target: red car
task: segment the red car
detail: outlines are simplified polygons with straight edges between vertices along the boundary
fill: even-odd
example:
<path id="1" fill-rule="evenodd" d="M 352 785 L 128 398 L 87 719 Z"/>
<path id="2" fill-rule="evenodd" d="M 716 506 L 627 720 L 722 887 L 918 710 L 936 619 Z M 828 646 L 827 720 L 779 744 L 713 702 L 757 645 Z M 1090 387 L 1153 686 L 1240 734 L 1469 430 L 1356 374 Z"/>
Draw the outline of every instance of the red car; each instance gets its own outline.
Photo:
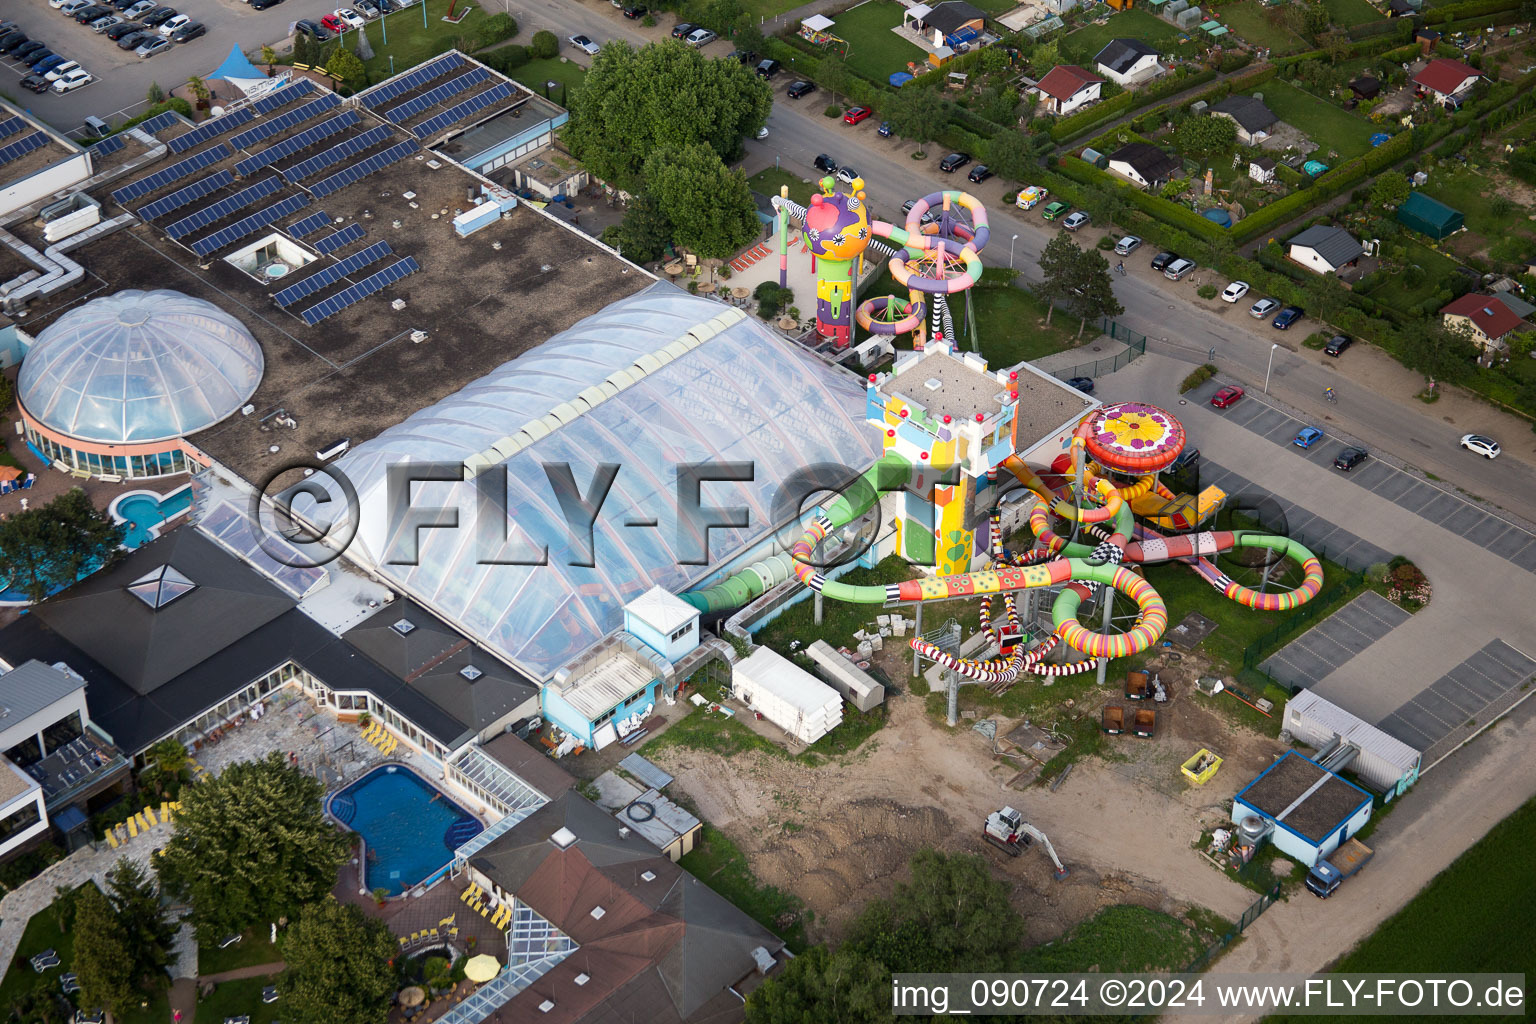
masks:
<path id="1" fill-rule="evenodd" d="M 347 26 L 338 18 L 334 14 L 325 16 L 321 19 L 321 23 L 324 28 L 338 35 L 347 31 Z"/>
<path id="2" fill-rule="evenodd" d="M 1240 386 L 1228 386 L 1222 388 L 1214 394 L 1209 403 L 1214 407 L 1224 409 L 1229 407 L 1245 396 L 1245 389 Z"/>
<path id="3" fill-rule="evenodd" d="M 864 106 L 855 106 L 848 109 L 844 116 L 844 122 L 850 125 L 855 125 L 872 116 L 872 110 Z"/>

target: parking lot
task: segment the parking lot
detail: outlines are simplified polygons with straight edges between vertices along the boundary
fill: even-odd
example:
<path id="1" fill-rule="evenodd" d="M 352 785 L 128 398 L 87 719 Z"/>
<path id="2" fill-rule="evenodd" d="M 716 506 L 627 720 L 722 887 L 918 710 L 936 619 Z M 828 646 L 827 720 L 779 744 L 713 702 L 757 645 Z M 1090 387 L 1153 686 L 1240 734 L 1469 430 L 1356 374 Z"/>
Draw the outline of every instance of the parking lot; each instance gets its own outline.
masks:
<path id="1" fill-rule="evenodd" d="M 1259 665 L 1262 670 L 1291 687 L 1311 687 L 1409 618 L 1410 613 L 1373 591 L 1366 591 Z"/>
<path id="2" fill-rule="evenodd" d="M 1486 724 L 1485 708 L 1502 706 L 1514 690 L 1521 689 L 1536 673 L 1536 661 L 1501 640 L 1494 640 L 1395 710 L 1379 723 L 1383 730 L 1420 750 L 1428 749 L 1445 736 L 1470 722 Z"/>

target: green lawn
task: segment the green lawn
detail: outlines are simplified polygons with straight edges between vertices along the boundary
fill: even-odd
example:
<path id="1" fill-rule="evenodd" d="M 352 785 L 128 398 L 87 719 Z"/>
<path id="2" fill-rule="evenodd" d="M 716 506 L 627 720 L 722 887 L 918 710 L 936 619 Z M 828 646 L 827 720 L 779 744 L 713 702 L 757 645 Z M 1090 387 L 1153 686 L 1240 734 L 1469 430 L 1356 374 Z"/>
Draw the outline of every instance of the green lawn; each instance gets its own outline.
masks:
<path id="1" fill-rule="evenodd" d="M 1345 28 L 1383 19 L 1382 15 L 1365 0 L 1323 0 L 1323 6 L 1328 10 L 1332 23 Z"/>
<path id="2" fill-rule="evenodd" d="M 1401 273 L 1382 275 L 1383 280 L 1368 293 L 1371 298 L 1394 309 L 1403 310 L 1417 306 L 1431 298 L 1451 280 L 1456 271 L 1457 264 L 1448 257 L 1413 239 L 1418 237 L 1412 234 L 1403 236 L 1402 243 L 1408 251 L 1407 265 L 1421 267 L 1424 273 L 1418 284 L 1410 286 L 1408 277 Z"/>
<path id="3" fill-rule="evenodd" d="M 72 971 L 74 932 L 60 932 L 51 908 L 45 908 L 30 919 L 23 933 L 15 956 L 0 985 L 0 1008 L 8 1007 L 11 1001 L 43 979 L 53 986 L 58 986 L 61 973 Z M 53 948 L 62 962 L 60 967 L 51 969 L 41 976 L 35 973 L 27 962 L 33 955 Z M 72 901 L 78 890 L 63 899 Z"/>
<path id="4" fill-rule="evenodd" d="M 849 43 L 846 60 L 852 69 L 878 82 L 884 83 L 892 73 L 906 71 L 908 62 L 924 62 L 927 56 L 924 51 L 892 32 L 892 28 L 901 24 L 904 7 L 890 0 L 873 0 L 836 16 L 833 32 Z"/>
<path id="5" fill-rule="evenodd" d="M 454 48 L 455 41 L 463 37 L 472 37 L 478 22 L 486 16 L 482 8 L 477 5 L 465 19 L 456 25 L 441 21 L 453 0 L 423 0 L 423 3 L 369 22 L 364 30 L 375 56 L 365 63 L 372 82 L 380 81 L 394 73 L 402 72 L 430 58 Z M 356 45 L 356 31 L 345 34 L 344 45 L 351 50 Z M 383 41 L 387 29 L 388 45 Z"/>
<path id="6" fill-rule="evenodd" d="M 279 947 L 268 942 L 269 929 L 253 928 L 245 932 L 242 941 L 225 949 L 219 949 L 216 943 L 200 945 L 198 955 L 198 975 L 206 976 L 230 970 L 280 961 L 282 955 Z"/>
<path id="7" fill-rule="evenodd" d="M 1090 61 L 1113 38 L 1135 38 L 1161 49 L 1172 48 L 1182 33 L 1174 26 L 1146 10 L 1135 8 L 1111 15 L 1105 24 L 1090 24 L 1066 36 L 1063 42 L 1063 50 L 1077 58 L 1080 63 Z"/>
<path id="8" fill-rule="evenodd" d="M 1306 47 L 1305 40 L 1281 26 L 1272 25 L 1267 19 L 1265 9 L 1255 0 L 1246 0 L 1216 9 L 1219 20 L 1244 40 L 1257 47 L 1268 47 L 1277 56 L 1303 51 Z M 1266 83 L 1266 101 L 1269 88 L 1273 83 Z"/>
<path id="9" fill-rule="evenodd" d="M 273 984 L 273 976 L 228 981 L 219 983 L 211 995 L 199 1001 L 196 1011 L 197 1020 L 218 1024 L 230 1016 L 249 1015 L 252 1024 L 273 1024 L 279 1017 L 282 1000 L 270 1004 L 261 1003 L 261 991 L 267 986 Z"/>
<path id="10" fill-rule="evenodd" d="M 1481 173 L 1461 167 L 1443 164 L 1436 168 L 1421 191 L 1463 213 L 1468 230 L 1491 241 L 1512 233 L 1531 234 L 1533 224 L 1528 218 L 1533 211 L 1518 204 L 1508 191 L 1500 190 L 1493 180 Z M 1499 210 L 1494 201 L 1501 197 L 1510 204 L 1507 210 Z"/>
<path id="11" fill-rule="evenodd" d="M 545 95 L 547 81 L 554 81 L 563 86 L 565 93 L 565 105 L 569 105 L 570 96 L 584 83 L 586 71 L 580 64 L 558 58 L 553 58 L 534 60 L 512 72 L 509 76 L 540 95 Z M 549 90 L 549 98 L 558 103 L 562 102 L 561 89 Z"/>
<path id="12" fill-rule="evenodd" d="M 768 168 L 748 178 L 749 186 L 756 192 L 770 197 L 779 195 L 781 186 L 789 186 L 789 199 L 803 206 L 808 206 L 811 198 L 816 190 L 812 183 L 804 181 L 798 176 L 778 168 Z"/>
<path id="13" fill-rule="evenodd" d="M 1264 103 L 1282 120 L 1310 136 L 1321 148 L 1311 156 L 1335 167 L 1338 163 L 1361 155 L 1370 148 L 1369 137 L 1377 130 L 1368 121 L 1277 78 L 1265 83 L 1261 89 Z M 1331 150 L 1339 154 L 1338 159 L 1329 159 L 1327 153 Z"/>
<path id="14" fill-rule="evenodd" d="M 745 856 L 728 837 L 708 823 L 702 828 L 702 841 L 692 851 L 681 858 L 680 865 L 762 925 L 782 937 L 794 953 L 801 953 L 807 947 L 803 921 L 800 917 L 801 903 L 798 897 L 771 886 L 762 886 L 753 875 Z"/>
<path id="15" fill-rule="evenodd" d="M 770 19 L 802 5 L 800 0 L 744 0 L 743 7 L 749 12 Z"/>
<path id="16" fill-rule="evenodd" d="M 1017 970 L 1058 973 L 1081 972 L 1143 972 L 1183 969 L 1206 947 L 1201 934 L 1184 921 L 1160 911 L 1129 905 L 1110 905 L 1077 925 L 1062 938 L 1026 951 Z"/>
<path id="17" fill-rule="evenodd" d="M 1530 800 L 1493 829 L 1432 880 L 1416 897 L 1331 968 L 1340 973 L 1476 972 L 1507 972 L 1536 974 L 1536 915 L 1529 913 L 1530 851 L 1536 840 L 1536 802 Z M 1355 1020 L 1343 1017 L 1275 1017 L 1267 1018 L 1275 1024 Z"/>

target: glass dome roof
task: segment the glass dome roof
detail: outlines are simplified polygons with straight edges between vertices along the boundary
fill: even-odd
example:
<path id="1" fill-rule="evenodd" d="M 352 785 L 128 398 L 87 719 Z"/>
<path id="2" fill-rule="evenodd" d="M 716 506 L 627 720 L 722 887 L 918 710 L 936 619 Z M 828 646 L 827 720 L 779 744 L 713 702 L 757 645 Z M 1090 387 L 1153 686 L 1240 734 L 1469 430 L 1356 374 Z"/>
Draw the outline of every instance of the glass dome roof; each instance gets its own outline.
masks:
<path id="1" fill-rule="evenodd" d="M 815 463 L 835 463 L 862 470 L 880 453 L 880 434 L 866 423 L 863 380 L 793 348 L 751 318 L 737 319 L 696 347 L 657 367 L 650 356 L 732 310 L 660 282 L 614 304 L 358 447 L 337 466 L 357 488 L 361 521 L 349 552 L 533 676 L 544 679 L 622 625 L 622 606 L 655 585 L 683 591 L 764 538 L 775 525 L 774 497 L 792 473 Z M 651 367 L 636 381 L 495 464 L 507 470 L 506 523 L 482 523 L 476 481 L 415 483 L 410 494 L 413 508 L 458 507 L 457 529 L 416 529 L 389 516 L 390 466 L 439 460 L 456 463 L 486 451 L 605 379 L 638 364 Z M 748 527 L 708 530 L 709 565 L 683 563 L 704 549 L 704 537 L 679 523 L 677 466 L 683 462 L 746 461 L 755 469 L 752 481 L 704 483 L 699 503 L 706 508 L 745 507 Z M 599 465 L 617 464 L 618 472 L 595 520 L 591 566 L 583 566 L 547 472 L 565 462 L 581 494 L 589 499 Z M 542 548 L 549 552 L 546 565 L 505 564 Z M 412 537 L 420 543 L 414 564 L 404 564 Z"/>
<path id="2" fill-rule="evenodd" d="M 238 410 L 255 391 L 265 363 L 259 344 L 237 319 L 208 302 L 172 290 L 125 290 L 69 311 L 42 332 L 21 366 L 18 390 L 22 404 L 35 419 L 68 437 L 103 443 L 143 443 L 184 437 L 218 422 Z"/>

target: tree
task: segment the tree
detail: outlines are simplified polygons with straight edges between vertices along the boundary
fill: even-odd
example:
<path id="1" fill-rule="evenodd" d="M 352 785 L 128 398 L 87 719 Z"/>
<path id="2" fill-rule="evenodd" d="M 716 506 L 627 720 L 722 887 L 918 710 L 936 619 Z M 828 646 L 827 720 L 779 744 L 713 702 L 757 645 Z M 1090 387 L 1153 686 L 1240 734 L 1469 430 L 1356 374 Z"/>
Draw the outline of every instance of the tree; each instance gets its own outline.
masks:
<path id="1" fill-rule="evenodd" d="M 0 568 L 36 602 L 52 592 L 75 582 L 87 568 L 113 563 L 120 558 L 124 527 L 113 523 L 106 514 L 95 508 L 83 490 L 75 488 L 42 507 L 15 513 L 0 522 Z"/>
<path id="2" fill-rule="evenodd" d="M 1161 188 L 1160 193 L 1161 197 L 1165 199 L 1175 199 L 1182 195 L 1189 185 L 1188 179 L 1182 178 L 1172 178 Z"/>
<path id="3" fill-rule="evenodd" d="M 152 81 L 146 95 L 147 102 L 152 106 L 157 105 L 165 101 L 165 94 L 162 88 L 158 84 L 158 82 Z"/>
<path id="4" fill-rule="evenodd" d="M 315 58 L 315 45 L 307 33 L 299 32 L 294 35 L 294 39 L 292 51 L 294 65 L 304 65 L 313 66 Z"/>
<path id="5" fill-rule="evenodd" d="M 897 133 L 901 136 L 913 139 L 918 143 L 920 154 L 923 146 L 941 133 L 950 120 L 951 104 L 937 90 L 909 87 L 898 91 L 889 108 L 889 117 Z"/>
<path id="6" fill-rule="evenodd" d="M 392 960 L 398 952 L 396 942 L 384 922 L 366 917 L 358 907 L 339 903 L 329 895 L 322 901 L 305 906 L 284 947 L 285 970 L 277 982 L 283 1003 L 283 1019 L 301 1024 L 373 1024 L 386 1018 L 395 989 L 396 978 Z"/>
<path id="7" fill-rule="evenodd" d="M 1212 116 L 1187 117 L 1173 132 L 1174 143 L 1180 152 L 1193 156 L 1203 161 L 1217 154 L 1228 151 L 1235 145 L 1237 126 L 1231 118 Z"/>
<path id="8" fill-rule="evenodd" d="M 1387 171 L 1378 176 L 1370 191 L 1370 203 L 1390 209 L 1395 208 L 1408 199 L 1411 189 L 1407 176 L 1400 171 Z"/>
<path id="9" fill-rule="evenodd" d="M 92 884 L 87 884 L 78 892 L 76 916 L 77 929 L 72 967 L 78 978 L 82 1005 L 103 1007 L 119 1018 L 136 999 L 134 981 L 135 963 L 119 921 L 106 897 Z"/>
<path id="10" fill-rule="evenodd" d="M 1071 297 L 1071 302 L 1081 319 L 1080 329 L 1077 337 L 1081 338 L 1089 318 L 1118 316 L 1124 312 L 1124 307 L 1114 294 L 1109 265 L 1104 256 L 1095 249 L 1081 251 L 1077 276 L 1079 281 L 1078 290 Z"/>
<path id="11" fill-rule="evenodd" d="M 673 241 L 705 258 L 726 258 L 759 236 L 761 229 L 751 191 L 742 170 L 728 170 L 714 151 L 704 143 L 683 147 L 669 147 L 654 152 L 644 165 L 645 189 L 671 223 Z"/>
<path id="12" fill-rule="evenodd" d="M 0 1019 L 31 1024 L 63 1024 L 72 1019 L 73 1014 L 62 1008 L 69 1005 L 60 1000 L 57 981 L 50 976 L 34 978 L 31 985 L 14 996 L 8 1007 L 0 1009 L 0 1013 L 10 1014 Z"/>
<path id="13" fill-rule="evenodd" d="M 840 102 L 840 97 L 849 91 L 854 80 L 852 72 L 841 58 L 829 54 L 818 62 L 812 77 L 821 87 L 832 94 L 834 102 Z"/>
<path id="14" fill-rule="evenodd" d="M 365 88 L 368 83 L 368 74 L 362 60 L 355 53 L 339 47 L 329 58 L 326 65 L 326 70 L 354 90 Z"/>
<path id="15" fill-rule="evenodd" d="M 351 844 L 321 816 L 322 785 L 288 764 L 281 753 L 273 751 L 264 760 L 233 763 L 218 776 L 182 790 L 176 830 L 157 863 L 161 884 L 169 893 L 192 903 L 190 918 L 203 940 L 241 931 L 257 923 L 294 915 L 302 905 L 323 899 L 334 884 L 338 868 Z"/>
<path id="16" fill-rule="evenodd" d="M 187 84 L 196 101 L 199 109 L 207 105 L 211 98 L 211 93 L 201 76 L 193 75 L 188 78 Z"/>
<path id="17" fill-rule="evenodd" d="M 270 74 L 277 62 L 277 55 L 275 50 L 272 46 L 264 44 L 261 48 L 261 62 L 267 66 L 268 73 Z"/>
<path id="18" fill-rule="evenodd" d="M 594 59 L 582 87 L 571 103 L 571 120 L 563 136 L 567 144 L 593 175 L 632 193 L 643 191 L 642 169 L 648 157 L 660 149 L 705 143 L 726 163 L 739 158 L 743 140 L 764 124 L 771 109 L 772 93 L 766 81 L 734 61 L 711 60 L 693 48 L 672 40 L 635 50 L 623 42 L 609 43 Z"/>
<path id="19" fill-rule="evenodd" d="M 645 263 L 659 258 L 672 241 L 672 223 L 651 192 L 643 192 L 633 198 L 626 211 L 622 224 L 618 226 L 616 239 L 624 255 L 635 263 Z"/>
<path id="20" fill-rule="evenodd" d="M 910 860 L 911 881 L 899 884 L 888 903 L 895 910 L 896 920 L 921 927 L 932 947 L 949 958 L 945 970 L 957 970 L 963 964 L 977 971 L 1003 970 L 1010 956 L 1019 951 L 1023 936 L 1022 920 L 1011 906 L 1008 886 L 994 878 L 986 860 L 974 854 L 946 854 L 930 849 L 918 851 Z"/>
<path id="21" fill-rule="evenodd" d="M 178 926 L 171 922 L 162 906 L 158 889 L 154 882 L 134 860 L 122 858 L 108 875 L 108 900 L 114 911 L 132 966 L 131 977 L 137 985 L 157 988 L 167 980 L 166 969 L 172 960 L 172 949 Z"/>
<path id="22" fill-rule="evenodd" d="M 546 59 L 555 57 L 558 53 L 558 39 L 553 33 L 546 30 L 542 30 L 534 33 L 529 43 L 529 52 L 535 59 Z"/>
<path id="23" fill-rule="evenodd" d="M 1048 308 L 1046 323 L 1049 324 L 1054 311 L 1055 301 L 1071 294 L 1073 288 L 1078 287 L 1079 258 L 1081 251 L 1069 233 L 1062 229 L 1046 246 L 1038 262 L 1044 278 L 1041 288 L 1042 296 L 1046 300 Z"/>
<path id="24" fill-rule="evenodd" d="M 833 954 L 823 946 L 813 947 L 790 961 L 779 976 L 770 979 L 750 994 L 746 1000 L 745 1017 L 747 1024 L 802 1024 L 825 1021 L 843 1024 L 882 1024 L 891 1020 L 889 971 L 880 963 L 847 944 Z"/>
<path id="25" fill-rule="evenodd" d="M 1006 130 L 996 135 L 989 141 L 986 152 L 987 164 L 992 171 L 1004 179 L 1021 182 L 1025 181 L 1036 164 L 1031 149 L 1028 137 L 1022 131 Z"/>

